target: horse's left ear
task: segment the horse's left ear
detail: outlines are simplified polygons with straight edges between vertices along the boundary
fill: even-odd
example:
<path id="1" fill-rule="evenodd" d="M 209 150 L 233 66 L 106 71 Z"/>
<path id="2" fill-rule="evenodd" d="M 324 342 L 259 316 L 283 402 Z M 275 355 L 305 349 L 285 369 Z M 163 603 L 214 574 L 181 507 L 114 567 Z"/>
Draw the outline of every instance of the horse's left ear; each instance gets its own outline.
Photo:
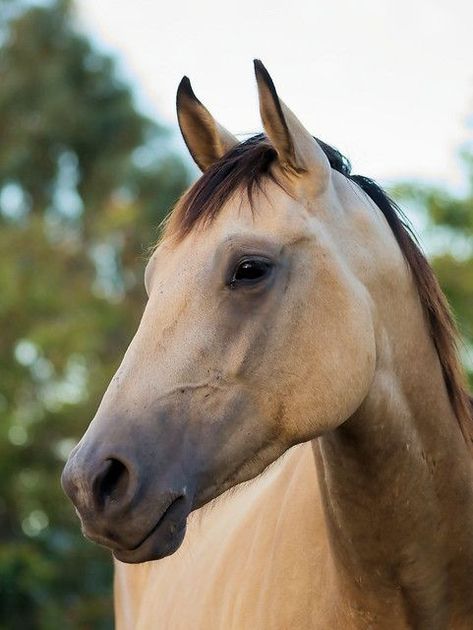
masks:
<path id="1" fill-rule="evenodd" d="M 221 125 L 216 121 L 207 109 L 199 100 L 194 93 L 189 78 L 184 76 L 178 87 L 176 103 L 178 119 L 181 132 L 191 155 L 200 169 L 204 171 L 238 143 L 237 139 Z"/>
<path id="2" fill-rule="evenodd" d="M 330 175 L 330 165 L 326 156 L 320 146 L 292 112 L 278 96 L 273 82 L 268 72 L 260 60 L 255 60 L 254 64 L 259 96 L 260 111 L 264 129 L 270 141 L 277 153 L 281 167 L 290 173 L 298 174 L 309 173 L 321 187 L 325 187 Z"/>

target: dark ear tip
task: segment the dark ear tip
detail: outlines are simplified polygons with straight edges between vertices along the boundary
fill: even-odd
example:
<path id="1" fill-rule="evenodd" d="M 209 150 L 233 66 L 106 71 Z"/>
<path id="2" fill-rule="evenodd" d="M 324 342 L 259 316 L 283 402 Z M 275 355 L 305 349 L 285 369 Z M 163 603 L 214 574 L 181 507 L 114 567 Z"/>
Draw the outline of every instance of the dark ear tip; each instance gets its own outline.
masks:
<path id="1" fill-rule="evenodd" d="M 187 96 L 195 99 L 196 98 L 192 88 L 190 80 L 187 76 L 183 76 L 179 84 L 177 91 L 177 100 L 182 96 Z"/>
<path id="2" fill-rule="evenodd" d="M 254 64 L 254 67 L 255 73 L 257 77 L 260 75 L 265 76 L 269 76 L 269 73 L 260 59 L 255 59 L 253 60 Z"/>
<path id="3" fill-rule="evenodd" d="M 255 59 L 254 62 L 255 72 L 256 78 L 258 85 L 261 81 L 268 88 L 276 101 L 278 101 L 278 97 L 276 89 L 273 81 L 268 71 L 264 65 L 259 59 Z"/>
<path id="4" fill-rule="evenodd" d="M 259 59 L 254 59 L 254 65 L 255 73 L 257 81 L 261 80 L 270 88 L 271 92 L 276 93 L 274 83 L 268 71 L 264 65 Z"/>

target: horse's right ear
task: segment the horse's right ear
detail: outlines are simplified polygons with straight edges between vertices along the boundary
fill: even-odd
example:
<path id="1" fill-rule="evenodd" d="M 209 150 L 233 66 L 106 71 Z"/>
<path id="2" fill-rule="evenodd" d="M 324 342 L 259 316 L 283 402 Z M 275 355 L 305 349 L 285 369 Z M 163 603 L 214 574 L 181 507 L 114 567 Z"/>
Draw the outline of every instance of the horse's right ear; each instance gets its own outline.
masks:
<path id="1" fill-rule="evenodd" d="M 185 76 L 180 82 L 177 93 L 177 113 L 180 129 L 191 156 L 202 171 L 206 170 L 234 146 L 239 143 L 237 139 L 214 119 L 210 113 L 197 98 L 194 93 L 189 79 Z"/>
<path id="2" fill-rule="evenodd" d="M 308 173 L 310 177 L 304 179 L 311 187 L 320 190 L 325 188 L 329 179 L 331 170 L 329 162 L 321 147 L 292 112 L 279 97 L 271 77 L 265 67 L 260 60 L 255 60 L 254 64 L 258 90 L 261 117 L 266 134 L 277 154 L 280 165 L 288 173 L 298 175 Z"/>

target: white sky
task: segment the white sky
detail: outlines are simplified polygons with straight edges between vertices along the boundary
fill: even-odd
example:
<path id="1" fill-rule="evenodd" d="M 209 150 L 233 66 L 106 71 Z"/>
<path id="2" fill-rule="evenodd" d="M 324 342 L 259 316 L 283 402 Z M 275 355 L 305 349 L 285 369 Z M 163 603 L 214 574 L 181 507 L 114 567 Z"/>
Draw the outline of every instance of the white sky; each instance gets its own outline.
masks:
<path id="1" fill-rule="evenodd" d="M 457 153 L 460 145 L 473 138 L 472 128 L 467 128 L 467 119 L 473 112 L 473 0 L 290 0 L 241 0 L 228 2 L 213 0 L 77 0 L 80 21 L 102 46 L 119 56 L 121 69 L 137 91 L 139 104 L 146 112 L 176 126 L 175 101 L 176 88 L 183 74 L 190 76 L 195 92 L 218 120 L 236 134 L 260 131 L 252 58 L 261 58 L 271 73 L 279 93 L 312 133 L 346 152 L 356 171 L 388 183 L 400 178 L 420 178 L 460 187 L 462 180 Z"/>

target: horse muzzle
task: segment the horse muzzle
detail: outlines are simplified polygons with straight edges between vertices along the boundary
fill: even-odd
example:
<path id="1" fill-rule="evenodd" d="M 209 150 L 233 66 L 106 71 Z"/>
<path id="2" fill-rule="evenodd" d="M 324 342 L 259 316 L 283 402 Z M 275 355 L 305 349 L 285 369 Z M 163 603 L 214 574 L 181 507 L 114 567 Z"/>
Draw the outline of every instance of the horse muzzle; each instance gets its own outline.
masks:
<path id="1" fill-rule="evenodd" d="M 115 557 L 123 562 L 136 563 L 158 559 L 174 553 L 182 542 L 185 534 L 187 517 L 192 509 L 193 495 L 180 477 L 168 469 L 167 474 L 156 476 L 150 465 L 136 460 L 127 453 L 102 454 L 101 449 L 96 449 L 80 444 L 71 454 L 62 473 L 61 482 L 64 490 L 73 503 L 81 520 L 83 533 L 93 541 L 112 550 Z"/>

